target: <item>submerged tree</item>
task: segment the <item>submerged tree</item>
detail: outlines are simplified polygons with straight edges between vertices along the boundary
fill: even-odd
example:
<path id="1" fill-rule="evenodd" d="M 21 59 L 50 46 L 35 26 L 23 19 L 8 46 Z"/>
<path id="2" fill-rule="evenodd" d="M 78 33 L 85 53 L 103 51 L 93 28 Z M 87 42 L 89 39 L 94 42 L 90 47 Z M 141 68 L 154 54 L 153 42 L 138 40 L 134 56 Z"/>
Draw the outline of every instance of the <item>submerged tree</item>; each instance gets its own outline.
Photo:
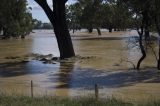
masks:
<path id="1" fill-rule="evenodd" d="M 135 26 L 136 24 L 137 31 L 139 35 L 139 45 L 142 55 L 137 64 L 137 69 L 139 70 L 141 63 L 146 57 L 146 51 L 145 46 L 147 46 L 147 40 L 151 40 L 149 39 L 150 37 L 150 28 L 151 24 L 150 9 L 151 5 L 150 4 L 150 0 L 119 0 L 122 2 L 126 4 L 127 4 L 128 8 L 133 15 L 133 17 L 135 17 L 136 22 Z"/>
<path id="2" fill-rule="evenodd" d="M 74 56 L 75 56 L 75 55 L 72 42 L 71 39 L 68 29 L 66 21 L 65 6 L 65 5 L 68 0 L 53 0 L 53 10 L 50 8 L 47 2 L 47 0 L 35 0 L 42 8 L 48 17 L 54 28 L 55 35 L 57 39 L 59 49 L 60 53 L 60 57 L 61 59 L 68 58 Z"/>

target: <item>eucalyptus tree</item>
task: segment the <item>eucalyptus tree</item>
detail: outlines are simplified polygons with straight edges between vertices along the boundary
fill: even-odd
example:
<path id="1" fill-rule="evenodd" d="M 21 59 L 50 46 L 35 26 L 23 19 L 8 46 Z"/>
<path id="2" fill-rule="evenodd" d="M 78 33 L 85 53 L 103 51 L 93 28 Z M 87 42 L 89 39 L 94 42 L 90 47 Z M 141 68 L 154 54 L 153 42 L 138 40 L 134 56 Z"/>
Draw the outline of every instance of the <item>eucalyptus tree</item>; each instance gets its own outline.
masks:
<path id="1" fill-rule="evenodd" d="M 79 3 L 75 3 L 75 4 L 68 5 L 67 8 L 67 20 L 69 29 L 72 29 L 74 34 L 74 30 L 77 29 L 75 30 L 80 29 L 81 29 L 80 20 L 80 18 L 82 14 L 82 8 L 81 8 Z"/>
<path id="2" fill-rule="evenodd" d="M 3 32 L 4 38 L 9 38 L 10 36 L 17 37 L 22 36 L 20 37 L 24 38 L 24 36 L 30 32 L 32 28 L 32 16 L 27 7 L 27 1 L 25 0 L 1 0 L 0 9 L 0 26 L 4 33 Z"/>
<path id="3" fill-rule="evenodd" d="M 125 30 L 125 29 L 130 27 L 132 18 L 132 14 L 129 12 L 128 7 L 121 2 L 117 0 L 107 0 L 107 1 L 103 3 L 101 7 L 103 8 L 102 10 L 104 11 L 100 14 L 103 14 L 102 18 L 103 24 L 102 22 L 102 27 L 106 28 L 110 31 L 108 32 L 112 32 L 112 29 L 119 31 L 121 30 Z"/>
<path id="4" fill-rule="evenodd" d="M 82 9 L 82 14 L 80 18 L 80 22 L 82 27 L 87 28 L 90 33 L 93 31 L 93 28 L 96 28 L 99 36 L 100 34 L 101 36 L 100 26 L 101 28 L 102 20 L 102 13 L 101 15 L 102 7 L 101 9 L 102 1 L 104 0 L 78 0 L 78 2 L 80 5 Z"/>
<path id="5" fill-rule="evenodd" d="M 103 10 L 102 8 L 103 12 L 101 13 L 103 14 L 102 21 L 103 21 L 102 26 L 103 27 L 108 29 L 110 33 L 111 31 L 112 33 L 112 30 L 115 26 L 116 19 L 115 14 L 116 14 L 115 11 L 115 5 L 109 4 L 110 3 L 106 3 L 102 5 Z"/>
<path id="6" fill-rule="evenodd" d="M 135 26 L 136 24 L 137 31 L 139 35 L 139 45 L 142 55 L 137 64 L 137 69 L 139 70 L 141 63 L 146 57 L 146 51 L 144 45 L 145 47 L 145 44 L 147 41 L 148 39 L 149 41 L 150 33 L 149 34 L 152 22 L 151 18 L 151 14 L 150 10 L 151 6 L 150 3 L 151 5 L 152 0 L 119 0 L 128 6 L 128 10 L 133 14 L 133 17 L 135 17 L 136 22 Z M 146 38 L 144 39 L 145 41 L 145 43 L 144 43 L 143 42 L 143 38 Z"/>
<path id="7" fill-rule="evenodd" d="M 66 20 L 66 10 L 65 12 L 66 8 L 65 5 L 68 0 L 55 0 L 51 1 L 53 2 L 53 9 L 50 8 L 47 2 L 47 0 L 35 0 L 42 8 L 48 17 L 54 28 L 55 35 L 57 39 L 59 49 L 60 53 L 60 57 L 61 59 L 68 58 L 74 56 L 75 56 L 75 52 L 74 51 L 73 46 L 68 28 Z"/>

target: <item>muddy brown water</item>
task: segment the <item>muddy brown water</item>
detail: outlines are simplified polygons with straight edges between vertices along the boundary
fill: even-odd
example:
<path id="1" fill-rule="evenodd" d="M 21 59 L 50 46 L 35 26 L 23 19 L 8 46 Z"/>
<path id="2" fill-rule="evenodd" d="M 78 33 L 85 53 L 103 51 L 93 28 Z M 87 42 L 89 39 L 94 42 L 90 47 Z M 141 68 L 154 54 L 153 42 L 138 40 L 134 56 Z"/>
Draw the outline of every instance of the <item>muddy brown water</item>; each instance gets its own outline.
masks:
<path id="1" fill-rule="evenodd" d="M 138 47 L 134 46 L 131 42 L 137 38 L 137 34 L 135 31 L 127 32 L 117 32 L 110 34 L 106 32 L 102 32 L 102 37 L 97 37 L 96 33 L 89 35 L 84 32 L 78 32 L 72 36 L 75 50 L 77 56 L 81 58 L 59 62 L 54 62 L 57 64 L 43 64 L 41 61 L 31 60 L 28 62 L 17 63 L 25 58 L 8 59 L 7 57 L 22 57 L 25 55 L 32 53 L 36 53 L 45 55 L 49 54 L 53 54 L 55 56 L 59 56 L 58 48 L 55 37 L 53 36 L 53 32 L 49 30 L 35 30 L 27 39 L 23 40 L 18 39 L 2 40 L 0 42 L 0 91 L 9 94 L 15 94 L 30 95 L 30 81 L 33 80 L 34 90 L 34 95 L 37 96 L 49 95 L 54 96 L 81 96 L 94 95 L 94 85 L 97 83 L 99 87 L 100 97 L 104 97 L 113 96 L 127 100 L 137 101 L 147 100 L 151 98 L 159 100 L 160 96 L 160 85 L 159 74 L 157 74 L 155 57 L 154 57 L 152 52 L 148 50 L 148 56 L 142 64 L 142 72 L 138 72 L 133 69 L 133 64 L 136 64 L 141 55 Z M 157 48 L 155 45 L 155 51 Z"/>

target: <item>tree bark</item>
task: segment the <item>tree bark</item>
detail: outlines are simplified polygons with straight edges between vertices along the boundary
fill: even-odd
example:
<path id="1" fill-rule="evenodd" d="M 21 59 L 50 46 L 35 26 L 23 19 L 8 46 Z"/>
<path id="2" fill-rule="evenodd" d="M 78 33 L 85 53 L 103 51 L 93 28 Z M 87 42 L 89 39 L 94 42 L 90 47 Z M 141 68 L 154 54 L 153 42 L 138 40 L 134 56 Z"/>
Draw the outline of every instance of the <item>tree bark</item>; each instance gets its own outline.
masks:
<path id="1" fill-rule="evenodd" d="M 96 28 L 99 36 L 101 35 L 101 30 L 98 28 Z"/>
<path id="2" fill-rule="evenodd" d="M 46 0 L 35 0 L 42 8 L 45 12 L 48 17 L 54 28 L 55 36 L 56 36 L 59 49 L 60 53 L 60 57 L 61 59 L 68 58 L 75 56 L 75 55 L 72 42 L 71 39 L 68 29 L 66 22 L 65 9 L 65 2 L 66 4 L 67 0 L 53 0 L 53 12 L 48 5 Z"/>

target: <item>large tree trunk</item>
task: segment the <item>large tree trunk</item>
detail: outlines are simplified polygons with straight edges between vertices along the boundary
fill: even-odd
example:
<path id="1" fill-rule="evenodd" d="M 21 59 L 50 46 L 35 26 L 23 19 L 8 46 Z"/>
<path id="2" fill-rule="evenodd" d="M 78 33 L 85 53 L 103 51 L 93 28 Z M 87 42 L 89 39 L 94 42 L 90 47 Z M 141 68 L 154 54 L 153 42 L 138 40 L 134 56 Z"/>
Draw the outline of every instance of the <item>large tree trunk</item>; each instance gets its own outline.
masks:
<path id="1" fill-rule="evenodd" d="M 60 57 L 61 59 L 68 58 L 74 56 L 75 56 L 75 55 L 72 42 L 71 39 L 68 29 L 66 22 L 65 9 L 65 2 L 66 4 L 67 0 L 53 0 L 53 12 L 48 5 L 46 0 L 35 0 L 43 9 L 48 17 L 54 28 L 55 35 L 57 39 L 59 49 L 60 53 Z"/>
<path id="2" fill-rule="evenodd" d="M 53 11 L 55 16 L 55 20 L 56 20 L 54 29 L 57 39 L 57 40 L 59 47 L 61 59 L 65 58 L 69 58 L 70 57 L 75 56 L 75 55 L 71 39 L 67 26 L 66 22 L 65 9 L 65 2 L 61 2 L 65 0 L 53 0 L 53 8 L 54 6 Z"/>

